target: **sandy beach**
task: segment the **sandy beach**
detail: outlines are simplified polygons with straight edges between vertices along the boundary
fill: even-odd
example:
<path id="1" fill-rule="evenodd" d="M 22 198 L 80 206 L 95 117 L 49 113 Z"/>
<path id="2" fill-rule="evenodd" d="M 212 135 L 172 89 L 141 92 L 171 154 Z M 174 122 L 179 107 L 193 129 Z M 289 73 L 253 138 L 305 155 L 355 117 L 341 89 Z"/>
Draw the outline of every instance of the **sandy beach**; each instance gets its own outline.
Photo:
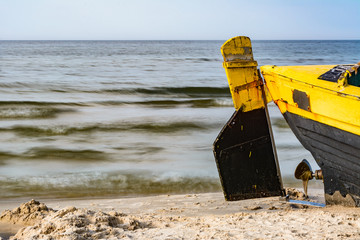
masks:
<path id="1" fill-rule="evenodd" d="M 282 201 L 277 197 L 229 202 L 224 201 L 222 193 L 213 193 L 178 195 L 167 195 L 146 197 L 115 199 L 60 200 L 48 200 L 44 203 L 33 200 L 23 203 L 8 201 L 0 201 L 0 230 L 2 239 L 164 239 L 360 239 L 360 208 L 353 208 L 337 206 L 316 207 L 292 204 Z M 310 191 L 311 201 L 323 202 L 320 190 Z M 295 194 L 293 198 L 302 198 L 301 194 Z"/>

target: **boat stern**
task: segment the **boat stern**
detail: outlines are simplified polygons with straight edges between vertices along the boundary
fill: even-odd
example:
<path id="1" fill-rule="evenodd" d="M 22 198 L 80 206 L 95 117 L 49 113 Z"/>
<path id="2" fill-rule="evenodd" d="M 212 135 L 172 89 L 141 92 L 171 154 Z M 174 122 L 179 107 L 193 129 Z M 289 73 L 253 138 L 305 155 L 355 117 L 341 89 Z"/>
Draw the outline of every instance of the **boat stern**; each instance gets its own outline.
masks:
<path id="1" fill-rule="evenodd" d="M 251 43 L 250 39 L 246 37 L 236 37 L 229 40 L 222 46 L 221 51 L 224 58 L 224 66 L 235 108 L 235 112 L 226 124 L 216 139 L 213 146 L 215 158 L 225 198 L 230 201 L 252 198 L 275 196 L 280 196 L 284 195 L 280 171 L 279 167 L 266 104 L 269 99 L 269 95 L 265 91 L 264 86 L 257 67 L 257 63 L 253 58 Z"/>

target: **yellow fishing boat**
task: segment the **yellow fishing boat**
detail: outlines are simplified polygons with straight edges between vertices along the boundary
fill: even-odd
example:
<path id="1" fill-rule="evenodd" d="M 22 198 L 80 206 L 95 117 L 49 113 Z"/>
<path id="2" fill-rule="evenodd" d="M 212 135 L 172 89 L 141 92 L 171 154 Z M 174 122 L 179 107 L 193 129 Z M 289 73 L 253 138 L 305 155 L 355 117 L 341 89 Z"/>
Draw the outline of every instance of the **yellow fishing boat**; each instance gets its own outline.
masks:
<path id="1" fill-rule="evenodd" d="M 303 180 L 306 193 L 307 183 L 312 178 L 323 179 L 326 203 L 353 206 L 360 206 L 360 110 L 360 83 L 359 64 L 300 66 L 260 66 L 261 74 L 257 68 L 257 64 L 253 58 L 250 38 L 245 37 L 236 37 L 227 41 L 221 48 L 224 59 L 224 66 L 228 79 L 230 89 L 236 111 L 220 133 L 214 144 L 214 152 L 226 200 L 233 200 L 265 196 L 283 195 L 284 193 L 267 108 L 267 103 L 272 100 L 278 107 L 294 133 L 304 147 L 309 150 L 322 170 L 313 173 L 307 161 L 303 161 L 296 170 L 295 177 Z"/>

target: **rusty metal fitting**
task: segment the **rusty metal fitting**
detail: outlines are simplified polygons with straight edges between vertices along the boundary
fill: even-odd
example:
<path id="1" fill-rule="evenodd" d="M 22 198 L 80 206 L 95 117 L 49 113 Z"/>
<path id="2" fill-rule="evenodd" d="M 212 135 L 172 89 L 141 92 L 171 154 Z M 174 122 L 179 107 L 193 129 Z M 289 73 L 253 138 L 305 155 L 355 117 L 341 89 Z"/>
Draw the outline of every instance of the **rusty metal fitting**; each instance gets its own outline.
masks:
<path id="1" fill-rule="evenodd" d="M 324 179 L 323 178 L 322 170 L 316 170 L 314 174 L 313 172 L 313 177 L 318 180 L 320 179 Z"/>

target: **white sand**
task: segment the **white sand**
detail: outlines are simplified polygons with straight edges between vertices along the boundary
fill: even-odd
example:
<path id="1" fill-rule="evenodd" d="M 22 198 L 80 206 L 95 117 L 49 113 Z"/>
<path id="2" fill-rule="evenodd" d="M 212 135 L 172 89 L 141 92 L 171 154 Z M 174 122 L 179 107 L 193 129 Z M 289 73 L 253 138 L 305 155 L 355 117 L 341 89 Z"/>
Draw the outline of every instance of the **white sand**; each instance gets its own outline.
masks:
<path id="1" fill-rule="evenodd" d="M 20 203 L 0 202 L 0 231 L 3 238 L 13 235 L 10 239 L 316 239 L 360 239 L 360 208 L 350 208 L 335 206 L 328 206 L 324 208 L 295 205 L 280 201 L 278 197 L 228 202 L 224 200 L 222 193 L 200 194 L 161 196 L 139 198 L 55 201 L 47 201 L 46 206 L 35 201 L 29 202 L 18 207 Z M 321 194 L 317 193 L 311 198 L 319 202 L 323 201 Z"/>

